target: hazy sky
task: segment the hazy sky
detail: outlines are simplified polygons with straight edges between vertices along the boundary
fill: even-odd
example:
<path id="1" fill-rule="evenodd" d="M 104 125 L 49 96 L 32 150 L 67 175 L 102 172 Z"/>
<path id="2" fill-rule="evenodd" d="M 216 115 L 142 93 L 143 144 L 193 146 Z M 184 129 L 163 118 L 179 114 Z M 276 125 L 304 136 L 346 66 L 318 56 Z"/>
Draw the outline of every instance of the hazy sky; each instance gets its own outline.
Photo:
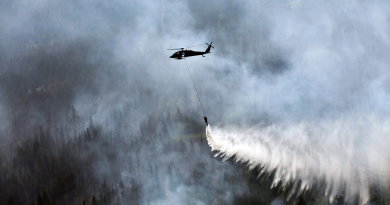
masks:
<path id="1" fill-rule="evenodd" d="M 266 121 L 272 124 L 287 124 L 294 127 L 295 123 L 316 122 L 322 125 L 334 121 L 347 124 L 350 129 L 355 129 L 354 119 L 363 119 L 374 116 L 372 127 L 386 124 L 390 110 L 389 56 L 390 42 L 390 2 L 357 0 L 341 1 L 332 0 L 314 1 L 297 1 L 278 0 L 274 1 L 202 0 L 177 1 L 173 0 L 150 1 L 116 0 L 111 1 L 73 0 L 50 1 L 46 0 L 22 1 L 5 0 L 0 3 L 0 75 L 7 76 L 0 79 L 0 90 L 1 99 L 0 112 L 3 129 L 12 119 L 8 112 L 12 106 L 3 99 L 14 92 L 14 88 L 23 84 L 30 90 L 52 83 L 38 74 L 28 72 L 39 67 L 40 58 L 36 51 L 43 47 L 46 54 L 56 53 L 58 48 L 63 48 L 74 66 L 64 68 L 64 77 L 68 70 L 85 76 L 82 91 L 76 86 L 64 101 L 76 107 L 79 111 L 96 101 L 102 106 L 94 117 L 96 122 L 103 122 L 106 111 L 103 105 L 115 103 L 119 106 L 131 97 L 120 93 L 131 92 L 130 85 L 139 82 L 158 90 L 167 98 L 174 96 L 185 88 L 190 92 L 194 105 L 200 112 L 184 60 L 178 61 L 168 58 L 173 52 L 165 49 L 201 45 L 192 49 L 204 51 L 208 43 L 213 42 L 214 49 L 204 57 L 190 57 L 187 61 L 204 102 L 207 92 L 218 94 L 223 99 L 224 112 L 220 119 L 209 118 L 210 124 L 236 124 L 246 126 L 249 118 L 256 118 L 256 122 Z M 105 66 L 113 69 L 104 76 L 94 76 L 87 66 Z M 44 121 L 44 113 L 35 107 L 30 119 Z M 214 102 L 206 107 L 206 112 L 213 116 L 213 110 L 218 108 L 219 104 Z M 72 56 L 72 48 L 83 48 L 85 56 Z M 14 62 L 18 55 L 23 62 L 33 62 L 9 67 L 9 61 Z M 362 138 L 366 142 L 371 143 L 372 138 Z M 62 76 L 51 76 L 60 81 Z M 101 61 L 109 56 L 110 62 Z M 368 149 L 376 149 L 375 143 Z"/>
<path id="2" fill-rule="evenodd" d="M 85 1 L 3 1 L 1 8 L 0 34 L 2 56 L 11 56 L 16 53 L 26 52 L 27 47 L 48 43 L 45 39 L 61 42 L 82 41 L 89 38 L 94 38 L 97 45 L 93 59 L 105 54 L 102 48 L 106 47 L 114 51 L 112 62 L 122 63 L 124 77 L 131 78 L 134 72 L 141 73 L 146 78 L 150 77 L 155 83 L 168 82 L 167 88 L 185 84 L 192 88 L 184 62 L 168 59 L 172 52 L 164 49 L 201 45 L 193 50 L 206 50 L 205 42 L 212 42 L 215 47 L 205 58 L 193 57 L 188 59 L 188 63 L 198 84 L 207 85 L 209 89 L 217 90 L 231 102 L 232 109 L 238 111 L 255 103 L 262 112 L 266 112 L 273 117 L 290 120 L 315 119 L 348 113 L 383 113 L 389 111 L 386 105 L 388 98 L 388 70 L 386 66 L 389 60 L 386 52 L 389 48 L 389 26 L 388 3 L 384 1 L 251 1 L 120 1 Z"/>

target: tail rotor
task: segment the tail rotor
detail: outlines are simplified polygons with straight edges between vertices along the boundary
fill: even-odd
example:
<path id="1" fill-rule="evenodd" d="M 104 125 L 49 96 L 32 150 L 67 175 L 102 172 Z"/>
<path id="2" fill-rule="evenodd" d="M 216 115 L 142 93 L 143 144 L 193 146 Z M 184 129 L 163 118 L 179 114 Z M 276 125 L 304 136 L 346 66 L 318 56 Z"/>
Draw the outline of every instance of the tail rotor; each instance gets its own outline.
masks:
<path id="1" fill-rule="evenodd" d="M 212 41 L 210 44 L 206 43 L 208 46 L 213 48 L 214 49 L 213 45 L 212 47 Z"/>

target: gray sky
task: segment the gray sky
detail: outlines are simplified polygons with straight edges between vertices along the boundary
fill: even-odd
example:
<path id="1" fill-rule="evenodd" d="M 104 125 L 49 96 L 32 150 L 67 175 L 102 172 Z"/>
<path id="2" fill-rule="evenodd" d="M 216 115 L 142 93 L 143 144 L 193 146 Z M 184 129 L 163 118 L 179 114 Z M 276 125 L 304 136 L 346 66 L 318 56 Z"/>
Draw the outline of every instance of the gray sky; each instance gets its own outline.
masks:
<path id="1" fill-rule="evenodd" d="M 94 37 L 99 40 L 99 46 L 114 49 L 113 62 L 121 62 L 124 66 L 124 74 L 131 76 L 133 72 L 142 72 L 157 82 L 165 82 L 168 78 L 171 86 L 177 86 L 184 83 L 191 87 L 184 63 L 167 58 L 172 52 L 164 49 L 200 45 L 193 50 L 204 50 L 207 46 L 203 43 L 213 41 L 215 48 L 206 58 L 195 57 L 187 59 L 198 83 L 206 81 L 210 89 L 218 90 L 232 102 L 232 109 L 240 109 L 256 102 L 262 111 L 278 118 L 297 119 L 321 117 L 322 113 L 367 112 L 387 112 L 386 103 L 388 96 L 387 72 L 389 42 L 388 9 L 387 1 L 317 1 L 313 2 L 297 1 L 232 1 L 227 1 L 99 1 L 66 1 L 51 3 L 44 1 L 16 1 L 12 3 L 3 3 L 0 25 L 2 30 L 2 53 L 8 55 L 25 51 L 27 46 L 35 46 L 46 43 L 44 39 L 52 39 L 56 41 L 77 40 Z"/>

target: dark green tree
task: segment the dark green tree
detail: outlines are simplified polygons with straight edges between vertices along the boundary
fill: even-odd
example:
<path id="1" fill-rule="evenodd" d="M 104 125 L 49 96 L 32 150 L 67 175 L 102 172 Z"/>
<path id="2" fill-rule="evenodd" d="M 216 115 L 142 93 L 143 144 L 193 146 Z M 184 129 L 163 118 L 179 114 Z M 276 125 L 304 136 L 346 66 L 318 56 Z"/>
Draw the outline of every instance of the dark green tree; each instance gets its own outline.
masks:
<path id="1" fill-rule="evenodd" d="M 39 193 L 37 201 L 37 205 L 44 205 L 44 203 L 40 193 Z"/>
<path id="2" fill-rule="evenodd" d="M 14 205 L 15 204 L 15 200 L 13 196 L 11 194 L 8 198 L 7 203 L 7 205 Z"/>
<path id="3" fill-rule="evenodd" d="M 95 196 L 93 194 L 92 201 L 92 205 L 97 205 L 98 203 Z"/>
<path id="4" fill-rule="evenodd" d="M 43 202 L 44 205 L 51 205 L 47 190 L 44 186 L 43 188 L 43 192 L 42 196 Z"/>
<path id="5" fill-rule="evenodd" d="M 307 205 L 305 201 L 304 200 L 302 195 L 300 195 L 296 200 L 296 204 L 294 205 Z"/>

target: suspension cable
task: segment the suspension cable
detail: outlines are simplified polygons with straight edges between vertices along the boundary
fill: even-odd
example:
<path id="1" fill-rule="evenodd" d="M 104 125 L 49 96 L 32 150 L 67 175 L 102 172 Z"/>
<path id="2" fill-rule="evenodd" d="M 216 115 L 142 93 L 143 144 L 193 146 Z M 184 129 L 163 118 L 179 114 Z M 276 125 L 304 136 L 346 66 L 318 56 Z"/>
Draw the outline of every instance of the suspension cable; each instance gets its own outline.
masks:
<path id="1" fill-rule="evenodd" d="M 197 91 L 197 89 L 194 82 L 193 78 L 187 63 L 185 59 L 185 58 L 184 56 L 184 60 L 186 64 L 186 65 L 191 77 L 193 84 L 194 87 L 198 98 L 200 104 L 203 112 L 204 116 L 206 116 L 205 113 L 205 112 L 202 105 L 199 95 Z"/>

